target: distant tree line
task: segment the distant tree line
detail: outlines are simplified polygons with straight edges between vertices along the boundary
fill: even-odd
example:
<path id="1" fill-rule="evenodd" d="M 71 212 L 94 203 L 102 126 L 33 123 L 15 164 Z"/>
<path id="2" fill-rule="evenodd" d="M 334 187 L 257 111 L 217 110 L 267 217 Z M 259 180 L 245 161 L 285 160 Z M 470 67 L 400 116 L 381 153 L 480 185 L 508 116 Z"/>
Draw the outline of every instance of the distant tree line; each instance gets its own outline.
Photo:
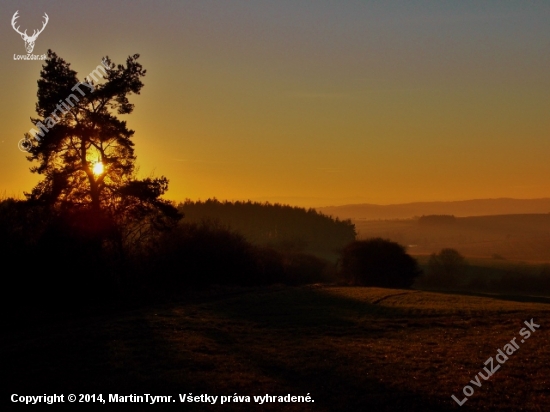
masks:
<path id="1" fill-rule="evenodd" d="M 419 277 L 415 283 L 415 287 L 423 289 L 440 290 L 450 290 L 517 295 L 550 296 L 550 265 L 546 264 L 538 265 L 521 264 L 504 262 L 504 258 L 498 254 L 493 256 L 495 263 L 483 266 L 469 263 L 456 249 L 445 248 L 436 253 L 432 254 L 428 260 L 426 269 L 423 275 Z"/>
<path id="2" fill-rule="evenodd" d="M 430 226 L 445 225 L 452 224 L 456 223 L 456 217 L 453 215 L 424 215 L 418 218 L 418 225 Z"/>
<path id="3" fill-rule="evenodd" d="M 307 209 L 285 205 L 254 202 L 249 201 L 245 202 L 221 202 L 215 199 L 209 199 L 205 201 L 187 201 L 178 205 L 178 210 L 185 215 L 186 222 L 199 223 L 205 220 L 214 220 L 219 224 L 241 234 L 249 241 L 257 245 L 267 246 L 283 252 L 305 252 L 324 257 L 336 257 L 347 244 L 355 240 L 356 234 L 355 227 L 351 220 L 342 220 L 324 215 L 311 208 Z"/>

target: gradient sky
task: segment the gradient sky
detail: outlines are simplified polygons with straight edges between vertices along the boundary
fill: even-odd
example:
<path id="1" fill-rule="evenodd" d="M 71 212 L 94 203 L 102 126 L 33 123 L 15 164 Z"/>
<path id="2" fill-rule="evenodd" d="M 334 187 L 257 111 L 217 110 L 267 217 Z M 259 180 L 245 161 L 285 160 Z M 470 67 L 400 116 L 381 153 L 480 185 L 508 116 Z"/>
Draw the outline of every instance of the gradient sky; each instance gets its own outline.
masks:
<path id="1" fill-rule="evenodd" d="M 133 130 L 141 176 L 168 176 L 171 185 L 166 197 L 175 200 L 210 198 L 280 202 L 304 206 L 320 206 L 353 203 L 386 203 L 504 197 L 529 198 L 550 197 L 550 1 L 329 1 L 325 0 L 113 1 L 2 1 L 0 8 L 0 78 L 2 125 L 0 132 L 0 196 L 21 196 L 41 178 L 28 172 L 31 165 L 16 144 L 31 127 L 41 62 L 13 61 L 13 54 L 25 54 L 24 42 L 10 26 L 11 16 L 19 9 L 21 28 L 40 28 L 43 11 L 51 18 L 36 42 L 34 54 L 43 54 L 50 47 L 84 78 L 107 55 L 116 63 L 123 63 L 128 55 L 138 53 L 147 73 L 141 95 L 132 97 L 135 113 L 124 117 Z"/>

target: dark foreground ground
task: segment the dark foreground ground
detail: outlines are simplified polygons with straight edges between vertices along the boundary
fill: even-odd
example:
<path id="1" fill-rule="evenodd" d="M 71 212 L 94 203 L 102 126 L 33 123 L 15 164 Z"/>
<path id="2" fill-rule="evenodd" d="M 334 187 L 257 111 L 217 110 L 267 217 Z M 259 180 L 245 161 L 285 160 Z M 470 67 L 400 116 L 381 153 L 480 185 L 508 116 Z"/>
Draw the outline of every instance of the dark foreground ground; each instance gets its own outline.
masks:
<path id="1" fill-rule="evenodd" d="M 37 313 L 33 321 L 13 322 L 18 313 L 4 313 L 4 319 L 11 319 L 1 338 L 1 362 L 3 409 L 34 410 L 38 407 L 10 403 L 10 395 L 65 394 L 101 394 L 106 403 L 51 404 L 47 410 L 111 410 L 246 411 L 250 410 L 321 411 L 550 411 L 550 304 L 497 299 L 485 297 L 384 289 L 313 286 L 305 287 L 281 287 L 255 289 L 221 289 L 193 294 L 178 302 L 133 310 L 118 310 L 114 313 L 72 316 Z M 481 388 L 471 383 L 489 357 L 493 357 L 514 337 L 519 347 L 488 381 L 480 379 Z M 108 394 L 170 395 L 177 401 L 169 404 L 110 403 Z M 311 395 L 314 403 L 255 403 L 253 395 Z M 216 404 L 180 402 L 178 394 L 218 396 Z M 520 331 L 532 317 L 540 327 L 521 343 Z M 471 385 L 475 393 L 460 408 L 451 396 L 463 399 L 464 385 Z M 234 403 L 233 394 L 250 397 L 251 402 Z M 231 402 L 220 405 L 221 396 L 231 397 Z"/>

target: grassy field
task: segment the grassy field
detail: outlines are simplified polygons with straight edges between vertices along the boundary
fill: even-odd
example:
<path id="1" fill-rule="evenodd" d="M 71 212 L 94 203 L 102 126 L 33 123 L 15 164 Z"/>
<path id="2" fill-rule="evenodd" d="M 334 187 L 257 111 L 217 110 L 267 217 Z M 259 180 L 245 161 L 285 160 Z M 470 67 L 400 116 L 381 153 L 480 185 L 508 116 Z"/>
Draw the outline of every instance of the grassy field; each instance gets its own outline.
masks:
<path id="1" fill-rule="evenodd" d="M 2 385 L 5 403 L 12 393 L 26 395 L 84 393 L 100 393 L 172 395 L 185 394 L 234 395 L 311 395 L 315 403 L 253 403 L 230 403 L 210 405 L 196 403 L 147 405 L 143 404 L 67 405 L 70 410 L 201 410 L 376 411 L 446 411 L 459 410 L 508 411 L 547 411 L 550 406 L 550 303 L 519 302 L 493 298 L 390 289 L 319 286 L 219 289 L 191 294 L 179 302 L 101 315 L 65 316 L 43 315 L 38 321 L 10 326 L 1 337 Z M 481 380 L 480 388 L 469 383 L 483 368 L 485 362 L 514 337 L 521 346 L 488 381 Z M 532 317 L 540 327 L 523 344 L 519 332 Z M 451 398 L 451 394 L 463 400 L 462 388 L 468 384 L 476 391 L 461 408 Z"/>

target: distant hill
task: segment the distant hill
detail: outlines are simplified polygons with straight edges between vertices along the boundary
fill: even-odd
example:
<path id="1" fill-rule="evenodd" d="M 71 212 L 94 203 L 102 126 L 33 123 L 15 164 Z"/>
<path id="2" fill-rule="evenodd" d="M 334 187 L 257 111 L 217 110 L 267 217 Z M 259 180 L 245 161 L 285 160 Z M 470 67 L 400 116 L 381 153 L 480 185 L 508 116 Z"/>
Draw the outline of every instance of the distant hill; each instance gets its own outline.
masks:
<path id="1" fill-rule="evenodd" d="M 421 219 L 383 220 L 356 220 L 355 224 L 359 239 L 378 237 L 388 238 L 401 244 L 408 246 L 409 253 L 416 255 L 427 255 L 438 252 L 443 248 L 454 248 L 467 257 L 482 257 L 513 261 L 546 262 L 550 263 L 550 213 L 543 214 L 519 214 L 460 217 L 452 219 L 444 219 L 445 216 L 427 216 Z"/>
<path id="2" fill-rule="evenodd" d="M 479 199 L 462 201 L 440 202 L 420 202 L 401 204 L 382 205 L 370 204 L 356 204 L 337 206 L 321 207 L 316 209 L 321 213 L 341 219 L 368 220 L 387 219 L 404 219 L 426 215 L 453 215 L 457 217 L 497 215 L 550 213 L 550 198 L 530 199 L 521 199 L 501 198 L 499 199 Z"/>

